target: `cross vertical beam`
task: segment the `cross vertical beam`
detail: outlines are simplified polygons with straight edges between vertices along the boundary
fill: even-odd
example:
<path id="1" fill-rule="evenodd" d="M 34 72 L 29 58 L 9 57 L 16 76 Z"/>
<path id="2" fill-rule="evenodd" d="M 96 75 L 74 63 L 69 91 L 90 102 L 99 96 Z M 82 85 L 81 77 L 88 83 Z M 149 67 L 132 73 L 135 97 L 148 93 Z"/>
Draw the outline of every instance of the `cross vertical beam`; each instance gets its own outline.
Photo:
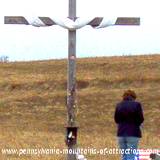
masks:
<path id="1" fill-rule="evenodd" d="M 67 86 L 68 94 L 67 100 L 68 98 L 67 104 L 68 104 L 67 106 L 69 110 L 68 114 L 68 125 L 70 126 L 74 126 L 75 124 L 75 117 L 74 112 L 75 104 L 75 100 L 76 82 L 76 30 L 69 30 L 68 33 L 68 82 Z M 76 0 L 69 0 L 69 18 L 73 20 L 75 20 L 76 14 Z"/>
<path id="2" fill-rule="evenodd" d="M 67 90 L 67 101 L 68 119 L 68 126 L 67 130 L 70 126 L 72 128 L 76 127 L 75 107 L 76 89 L 76 30 L 68 30 L 68 73 Z M 69 18 L 73 20 L 73 22 L 76 18 L 76 0 L 69 0 Z M 77 140 L 75 139 L 74 142 L 75 143 L 72 143 L 73 141 L 68 143 L 68 149 L 76 149 L 76 143 Z M 74 160 L 76 159 L 76 155 L 72 154 L 68 154 L 67 156 L 67 160 Z M 72 133 L 73 130 L 72 129 L 69 131 L 67 131 L 68 135 L 66 136 L 73 136 Z M 77 137 L 77 133 L 75 133 Z M 72 138 L 75 138 L 75 136 L 74 134 L 74 137 Z M 77 130 L 75 131 L 77 132 Z M 70 134 L 72 135 L 69 135 Z"/>

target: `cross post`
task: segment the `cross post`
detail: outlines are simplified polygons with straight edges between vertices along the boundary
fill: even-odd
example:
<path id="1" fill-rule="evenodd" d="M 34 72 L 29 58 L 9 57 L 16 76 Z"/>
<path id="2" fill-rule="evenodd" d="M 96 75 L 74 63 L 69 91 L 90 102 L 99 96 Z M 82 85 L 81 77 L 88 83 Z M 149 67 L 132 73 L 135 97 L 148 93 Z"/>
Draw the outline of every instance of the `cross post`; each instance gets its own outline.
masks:
<path id="1" fill-rule="evenodd" d="M 67 91 L 67 105 L 68 117 L 67 132 L 66 136 L 68 143 L 67 142 L 68 148 L 68 150 L 72 150 L 76 149 L 77 139 L 77 134 L 76 119 L 75 112 L 76 106 L 75 102 L 76 94 L 76 30 L 68 30 L 68 72 Z M 74 21 L 75 21 L 76 17 L 76 0 L 69 0 L 69 18 Z M 76 160 L 76 155 L 72 153 L 67 155 L 67 160 Z"/>
<path id="2" fill-rule="evenodd" d="M 70 126 L 74 126 L 75 124 L 75 117 L 74 112 L 75 104 L 75 100 L 76 82 L 76 30 L 69 30 L 68 33 L 68 76 L 67 93 L 67 98 L 68 116 L 68 125 Z M 76 0 L 69 0 L 69 18 L 73 20 L 74 22 L 76 15 Z"/>

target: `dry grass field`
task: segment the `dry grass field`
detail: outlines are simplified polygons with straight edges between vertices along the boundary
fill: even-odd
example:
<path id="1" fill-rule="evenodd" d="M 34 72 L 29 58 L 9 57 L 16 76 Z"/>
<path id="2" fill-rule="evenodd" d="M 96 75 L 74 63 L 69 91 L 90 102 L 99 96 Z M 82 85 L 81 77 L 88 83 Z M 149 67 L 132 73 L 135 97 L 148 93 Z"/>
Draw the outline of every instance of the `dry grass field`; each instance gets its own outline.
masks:
<path id="1" fill-rule="evenodd" d="M 160 55 L 153 55 L 151 56 L 138 56 L 90 58 L 80 59 L 77 60 L 77 115 L 77 121 L 80 128 L 78 138 L 78 146 L 83 148 L 92 147 L 99 149 L 100 148 L 112 148 L 117 147 L 116 134 L 116 126 L 113 120 L 113 116 L 116 103 L 121 100 L 121 96 L 126 89 L 133 89 L 137 92 L 138 100 L 143 104 L 145 120 L 143 131 L 143 137 L 140 143 L 140 148 L 160 148 Z M 58 148 L 62 149 L 66 147 L 64 141 L 65 135 L 65 128 L 67 116 L 65 102 L 66 92 L 67 60 L 52 60 L 48 61 L 0 63 L 0 149 L 13 148 L 13 149 L 36 148 Z M 38 156 L 34 155 L 24 155 L 20 156 L 16 155 L 5 155 L 0 153 L 0 160 L 60 160 L 65 159 L 65 155 L 42 155 Z M 86 157 L 90 160 L 118 160 L 120 156 L 116 155 L 97 156 L 99 155 L 87 155 Z"/>

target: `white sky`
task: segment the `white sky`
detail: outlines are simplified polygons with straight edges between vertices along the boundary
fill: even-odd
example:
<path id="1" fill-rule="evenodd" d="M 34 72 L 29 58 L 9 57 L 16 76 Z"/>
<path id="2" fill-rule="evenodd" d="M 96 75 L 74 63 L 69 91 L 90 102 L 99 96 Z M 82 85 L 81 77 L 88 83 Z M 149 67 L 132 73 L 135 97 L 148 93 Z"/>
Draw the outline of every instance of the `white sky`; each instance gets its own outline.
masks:
<path id="1" fill-rule="evenodd" d="M 98 56 L 118 55 L 144 54 L 160 53 L 160 48 L 159 44 L 160 40 L 160 21 L 159 17 L 160 13 L 160 0 L 77 0 L 77 17 L 95 17 L 100 16 L 104 17 L 111 16 L 137 16 L 141 17 L 141 26 L 116 26 L 103 29 L 92 29 L 89 25 L 77 31 L 77 57 Z M 67 43 L 68 39 L 66 30 L 57 26 L 41 28 L 36 28 L 31 26 L 17 25 L 3 25 L 3 16 L 43 16 L 68 17 L 68 0 L 0 0 L 0 55 L 8 55 L 10 60 L 30 60 L 56 58 L 63 58 L 67 57 Z"/>

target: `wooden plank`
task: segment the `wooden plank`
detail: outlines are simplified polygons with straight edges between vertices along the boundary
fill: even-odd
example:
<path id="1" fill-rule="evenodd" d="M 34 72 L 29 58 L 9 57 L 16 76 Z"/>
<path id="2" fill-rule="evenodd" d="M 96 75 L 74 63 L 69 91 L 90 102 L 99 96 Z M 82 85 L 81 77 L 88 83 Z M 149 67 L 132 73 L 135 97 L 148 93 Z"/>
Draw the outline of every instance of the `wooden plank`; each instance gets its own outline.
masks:
<path id="1" fill-rule="evenodd" d="M 93 19 L 88 25 L 92 25 L 90 26 L 95 27 L 97 26 L 102 22 L 103 18 L 104 17 L 97 17 Z"/>
<path id="2" fill-rule="evenodd" d="M 140 25 L 140 18 L 138 17 L 118 17 L 116 21 L 115 25 Z M 29 25 L 28 21 L 24 18 L 26 17 L 18 16 L 5 16 L 4 19 L 4 23 L 7 24 L 24 24 Z M 55 25 L 57 24 L 49 17 L 38 17 L 42 22 L 48 26 Z M 86 25 L 92 25 L 90 26 L 95 27 L 97 26 L 102 22 L 103 18 L 104 17 L 95 17 L 91 22 Z M 78 18 L 75 16 L 76 17 L 71 16 L 73 17 L 68 17 L 74 21 Z M 75 12 L 74 9 L 73 12 Z"/>
<path id="3" fill-rule="evenodd" d="M 39 17 L 42 22 L 48 26 L 56 25 L 56 23 L 49 17 Z"/>
<path id="4" fill-rule="evenodd" d="M 118 17 L 116 21 L 115 25 L 140 25 L 140 18 L 138 17 Z M 90 26 L 95 27 L 97 26 L 102 22 L 103 18 L 104 17 L 97 17 L 93 19 L 88 25 L 92 25 Z"/>
<path id="5" fill-rule="evenodd" d="M 68 119 L 68 126 L 71 127 L 75 127 L 76 125 L 75 107 L 76 89 L 76 30 L 72 31 L 68 30 L 68 73 L 67 90 L 67 101 Z M 73 20 L 73 22 L 76 18 L 76 0 L 69 0 L 69 18 Z M 74 154 L 68 154 L 67 156 L 67 160 L 76 160 L 76 155 Z M 74 145 L 73 143 L 68 144 L 68 149 L 76 149 L 77 142 L 75 141 Z"/>
<path id="6" fill-rule="evenodd" d="M 21 16 L 5 16 L 4 19 L 4 24 L 22 24 L 29 25 L 28 21 L 23 17 Z"/>
<path id="7" fill-rule="evenodd" d="M 140 25 L 140 18 L 138 17 L 118 17 L 116 21 L 115 25 Z"/>

